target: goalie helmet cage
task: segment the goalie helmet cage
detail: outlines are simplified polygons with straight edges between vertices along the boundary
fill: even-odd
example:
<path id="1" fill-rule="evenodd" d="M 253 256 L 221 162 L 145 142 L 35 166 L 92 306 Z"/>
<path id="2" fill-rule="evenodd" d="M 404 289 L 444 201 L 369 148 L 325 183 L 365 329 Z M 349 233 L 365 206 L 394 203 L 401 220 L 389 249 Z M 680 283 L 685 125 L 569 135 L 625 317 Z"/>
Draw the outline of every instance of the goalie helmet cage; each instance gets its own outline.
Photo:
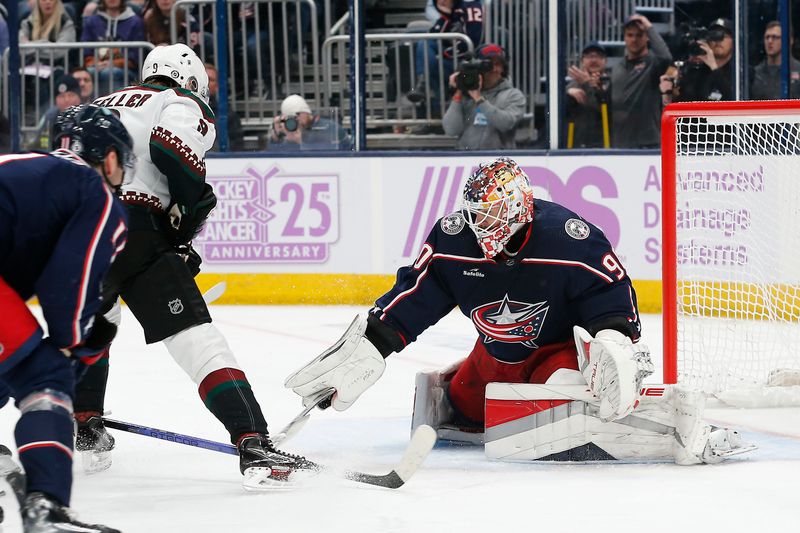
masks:
<path id="1" fill-rule="evenodd" d="M 699 102 L 668 105 L 662 116 L 662 190 L 664 379 L 739 405 L 788 405 L 800 402 L 800 387 L 779 387 L 790 394 L 761 401 L 777 388 L 770 385 L 800 385 L 800 188 L 800 101 L 746 101 L 738 102 Z"/>

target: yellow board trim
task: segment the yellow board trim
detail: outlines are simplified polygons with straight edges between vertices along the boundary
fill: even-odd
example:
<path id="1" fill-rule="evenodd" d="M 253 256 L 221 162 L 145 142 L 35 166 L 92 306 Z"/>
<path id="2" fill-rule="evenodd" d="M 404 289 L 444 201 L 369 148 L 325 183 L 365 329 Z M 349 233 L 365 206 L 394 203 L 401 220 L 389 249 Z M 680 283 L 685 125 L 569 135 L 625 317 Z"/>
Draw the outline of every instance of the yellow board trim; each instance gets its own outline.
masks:
<path id="1" fill-rule="evenodd" d="M 299 304 L 316 305 L 325 304 L 372 305 L 377 298 L 389 290 L 395 282 L 395 275 L 351 274 L 245 274 L 241 273 L 219 274 L 204 273 L 197 276 L 197 281 L 202 292 L 221 281 L 226 281 L 227 289 L 223 296 L 214 303 L 221 304 L 274 305 L 295 305 Z M 635 281 L 633 282 L 641 313 L 661 313 L 661 280 Z"/>

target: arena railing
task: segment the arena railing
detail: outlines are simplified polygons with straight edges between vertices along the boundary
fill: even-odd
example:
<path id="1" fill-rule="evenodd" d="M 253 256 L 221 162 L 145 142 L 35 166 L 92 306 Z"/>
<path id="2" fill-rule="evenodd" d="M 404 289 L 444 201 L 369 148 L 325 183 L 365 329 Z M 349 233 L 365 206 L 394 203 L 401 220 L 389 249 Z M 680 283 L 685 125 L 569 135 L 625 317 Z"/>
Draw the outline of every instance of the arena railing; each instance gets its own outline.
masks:
<path id="1" fill-rule="evenodd" d="M 441 124 L 449 89 L 445 65 L 449 62 L 455 71 L 465 54 L 474 50 L 474 44 L 468 36 L 458 33 L 381 33 L 377 34 L 365 34 L 366 112 L 366 128 Z M 350 100 L 348 49 L 350 42 L 350 35 L 334 35 L 326 39 L 322 46 L 324 89 L 324 102 L 328 105 L 342 108 L 344 117 L 349 118 Z M 420 42 L 434 42 L 436 46 L 436 61 L 433 67 L 427 54 L 423 55 L 423 73 L 419 78 L 415 71 L 416 52 L 415 45 Z M 419 105 L 414 105 L 405 96 L 410 89 L 417 87 L 418 80 L 422 80 L 424 99 Z M 452 59 L 446 59 L 442 53 L 449 48 L 453 50 Z M 459 52 L 459 44 L 463 44 L 466 52 Z M 431 79 L 432 69 L 436 74 L 435 79 Z"/>
<path id="2" fill-rule="evenodd" d="M 107 50 L 113 48 L 114 57 L 121 57 L 126 65 L 131 61 L 136 65 L 134 69 L 122 68 L 121 77 L 115 80 L 113 76 L 104 74 L 105 70 L 89 69 L 93 77 L 95 97 L 109 93 L 119 88 L 138 82 L 139 70 L 146 55 L 155 45 L 142 41 L 121 41 L 115 42 L 36 43 L 19 43 L 21 66 L 19 105 L 21 110 L 21 133 L 25 135 L 37 130 L 41 118 L 45 111 L 54 104 L 56 85 L 60 76 L 69 72 L 76 67 L 83 67 L 85 63 L 84 50 L 94 50 L 94 56 L 98 57 L 103 49 Z M 2 58 L 2 75 L 5 80 L 9 79 L 9 49 L 5 49 Z M 2 86 L 2 109 L 9 109 L 9 84 L 5 82 Z"/>
<path id="3" fill-rule="evenodd" d="M 281 100 L 290 94 L 301 94 L 313 109 L 321 104 L 321 70 L 317 6 L 314 0 L 228 0 L 226 4 L 229 45 L 224 59 L 228 62 L 229 112 L 238 112 L 245 127 L 249 129 L 268 129 L 272 123 L 272 117 L 279 112 Z M 221 58 L 214 36 L 217 32 L 216 0 L 177 0 L 170 11 L 171 38 L 173 42 L 185 42 L 194 46 L 202 60 L 213 63 Z M 184 11 L 184 19 L 191 22 L 180 27 L 177 16 L 180 11 Z M 234 15 L 252 7 L 252 14 L 247 19 Z M 308 24 L 309 31 L 301 31 L 304 24 Z M 331 16 L 326 13 L 326 22 Z"/>

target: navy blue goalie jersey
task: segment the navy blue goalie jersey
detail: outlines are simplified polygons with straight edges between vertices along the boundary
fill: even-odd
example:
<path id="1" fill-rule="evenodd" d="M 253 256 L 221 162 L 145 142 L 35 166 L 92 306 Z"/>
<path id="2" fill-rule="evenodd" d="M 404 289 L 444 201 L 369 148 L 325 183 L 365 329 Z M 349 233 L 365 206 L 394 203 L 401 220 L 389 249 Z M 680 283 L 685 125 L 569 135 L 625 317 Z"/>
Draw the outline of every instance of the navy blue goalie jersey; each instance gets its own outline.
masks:
<path id="1" fill-rule="evenodd" d="M 518 253 L 512 257 L 503 254 L 493 259 L 485 258 L 473 233 L 466 224 L 463 215 L 457 212 L 440 219 L 433 228 L 414 264 L 399 269 L 394 287 L 377 300 L 373 313 L 399 333 L 407 344 L 457 306 L 471 320 L 487 350 L 496 359 L 507 362 L 521 362 L 540 346 L 573 339 L 572 326 L 579 325 L 591 331 L 615 324 L 615 329 L 623 329 L 636 341 L 641 330 L 635 293 L 631 281 L 602 231 L 573 212 L 555 203 L 536 199 L 534 205 L 534 220 L 524 231 L 524 239 Z"/>
<path id="2" fill-rule="evenodd" d="M 82 342 L 100 306 L 101 283 L 114 257 L 124 247 L 126 235 L 126 215 L 123 207 L 99 174 L 71 152 L 60 150 L 55 155 L 39 153 L 0 155 L 0 277 L 25 300 L 37 295 L 47 324 L 50 336 L 59 348 L 70 348 Z"/>

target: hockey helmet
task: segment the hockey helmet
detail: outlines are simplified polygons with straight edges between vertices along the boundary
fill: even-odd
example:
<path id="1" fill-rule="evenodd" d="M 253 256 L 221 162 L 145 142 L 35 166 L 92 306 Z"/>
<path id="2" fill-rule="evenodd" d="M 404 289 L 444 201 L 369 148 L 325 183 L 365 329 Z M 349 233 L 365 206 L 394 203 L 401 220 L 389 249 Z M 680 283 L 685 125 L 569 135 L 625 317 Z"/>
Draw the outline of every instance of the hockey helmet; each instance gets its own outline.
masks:
<path id="1" fill-rule="evenodd" d="M 180 87 L 190 91 L 207 103 L 209 99 L 208 77 L 203 63 L 193 50 L 183 43 L 159 46 L 150 51 L 143 64 L 141 76 L 142 81 L 154 76 L 161 76 L 171 79 Z"/>
<path id="2" fill-rule="evenodd" d="M 132 139 L 125 127 L 117 116 L 111 110 L 91 104 L 84 104 L 70 107 L 59 115 L 54 123 L 52 135 L 52 146 L 54 150 L 59 148 L 68 149 L 89 163 L 100 164 L 104 161 L 109 150 L 115 148 L 121 165 L 128 171 L 133 169 L 135 162 Z"/>
<path id="3" fill-rule="evenodd" d="M 468 179 L 463 191 L 462 206 L 466 222 L 477 237 L 479 245 L 487 258 L 491 258 L 498 254 L 508 242 L 514 233 L 533 220 L 533 193 L 528 176 L 516 162 L 509 158 L 501 157 L 490 162 L 480 164 Z"/>

